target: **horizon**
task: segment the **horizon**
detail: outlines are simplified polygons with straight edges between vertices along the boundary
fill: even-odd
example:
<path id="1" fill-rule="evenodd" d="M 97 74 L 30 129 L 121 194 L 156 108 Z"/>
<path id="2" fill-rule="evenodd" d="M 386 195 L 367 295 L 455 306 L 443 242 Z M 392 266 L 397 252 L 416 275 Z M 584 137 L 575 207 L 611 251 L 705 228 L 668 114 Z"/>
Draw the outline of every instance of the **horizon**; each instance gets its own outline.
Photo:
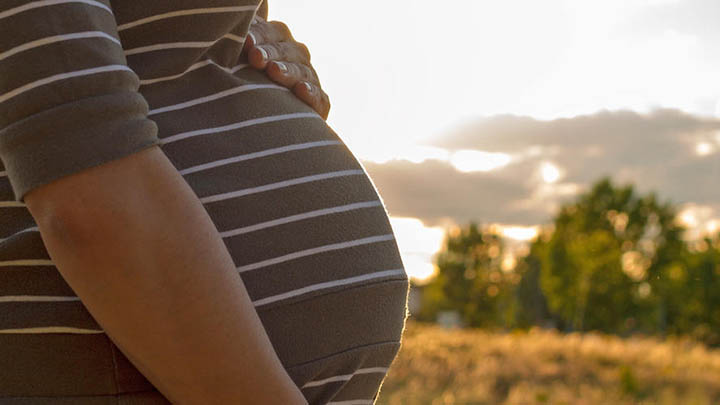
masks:
<path id="1" fill-rule="evenodd" d="M 528 0 L 513 0 L 497 3 L 452 0 L 439 7 L 427 1 L 383 3 L 378 1 L 352 5 L 324 0 L 270 0 L 270 18 L 286 22 L 296 39 L 309 47 L 313 64 L 333 105 L 328 121 L 369 171 L 387 206 L 409 274 L 415 277 L 428 273 L 441 242 L 439 235 L 454 225 L 465 225 L 471 217 L 525 239 L 551 216 L 560 203 L 571 199 L 601 175 L 610 174 L 615 182 L 633 182 L 641 193 L 653 189 L 664 199 L 670 198 L 682 207 L 679 216 L 699 234 L 720 225 L 720 193 L 713 191 L 713 181 L 720 173 L 720 165 L 713 159 L 720 150 L 720 82 L 713 77 L 720 67 L 720 50 L 713 46 L 720 38 L 720 28 L 711 21 L 720 4 L 709 0 L 611 0 L 604 2 L 557 0 L 539 3 Z M 435 195 L 455 189 L 469 202 L 448 201 Z M 577 138 L 570 134 L 574 129 L 593 134 Z M 502 140 L 492 134 L 503 134 L 513 141 Z M 524 132 L 513 132 L 511 127 L 522 127 Z M 427 34 L 427 27 L 433 27 L 435 34 Z"/>

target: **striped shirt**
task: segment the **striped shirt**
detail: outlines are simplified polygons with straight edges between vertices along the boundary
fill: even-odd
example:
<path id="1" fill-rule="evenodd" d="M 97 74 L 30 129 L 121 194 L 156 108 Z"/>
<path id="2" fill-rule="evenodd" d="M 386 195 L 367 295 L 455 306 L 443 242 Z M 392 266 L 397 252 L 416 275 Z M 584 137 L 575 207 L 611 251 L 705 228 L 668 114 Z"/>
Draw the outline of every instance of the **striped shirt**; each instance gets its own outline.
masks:
<path id="1" fill-rule="evenodd" d="M 322 118 L 288 91 L 249 66 L 241 48 L 254 15 L 267 16 L 267 4 L 258 0 L 164 0 L 145 2 L 129 0 L 0 0 L 0 300 L 0 398 L 11 398 L 25 404 L 56 404 L 60 397 L 74 404 L 125 403 L 168 403 L 110 340 L 54 266 L 22 197 L 29 191 L 60 178 L 158 145 L 198 196 L 221 235 L 281 361 L 310 403 L 372 404 L 399 347 L 407 311 L 408 282 L 384 205 L 364 168 Z"/>

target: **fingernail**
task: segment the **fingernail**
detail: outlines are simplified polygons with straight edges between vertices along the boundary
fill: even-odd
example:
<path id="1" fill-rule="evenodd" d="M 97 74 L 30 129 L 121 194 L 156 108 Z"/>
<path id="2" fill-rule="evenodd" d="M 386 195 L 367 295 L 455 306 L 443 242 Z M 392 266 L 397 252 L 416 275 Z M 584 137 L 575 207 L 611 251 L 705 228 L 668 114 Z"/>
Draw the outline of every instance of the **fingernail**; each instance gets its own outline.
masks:
<path id="1" fill-rule="evenodd" d="M 309 93 L 313 93 L 314 89 L 312 85 L 310 83 L 306 82 L 304 82 L 304 86 L 305 86 L 308 92 Z"/>
<path id="2" fill-rule="evenodd" d="M 263 58 L 263 60 L 266 60 L 266 62 L 269 58 L 269 56 L 266 50 L 262 48 L 259 47 L 257 48 L 261 54 Z"/>
<path id="3" fill-rule="evenodd" d="M 280 71 L 284 73 L 285 73 L 288 71 L 287 67 L 284 63 L 276 61 L 275 62 L 275 63 Z"/>

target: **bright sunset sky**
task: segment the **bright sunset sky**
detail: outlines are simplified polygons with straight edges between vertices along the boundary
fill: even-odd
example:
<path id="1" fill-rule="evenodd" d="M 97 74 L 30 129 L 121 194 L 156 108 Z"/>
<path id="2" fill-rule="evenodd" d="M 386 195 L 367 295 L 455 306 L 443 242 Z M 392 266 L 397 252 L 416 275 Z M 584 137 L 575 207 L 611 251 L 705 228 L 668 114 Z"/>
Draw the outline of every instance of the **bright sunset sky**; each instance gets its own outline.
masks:
<path id="1" fill-rule="evenodd" d="M 309 46 L 315 67 L 333 106 L 328 122 L 366 166 L 388 206 L 408 273 L 419 278 L 432 270 L 431 257 L 440 247 L 445 226 L 474 219 L 482 223 L 499 225 L 509 239 L 530 239 L 537 225 L 548 222 L 559 201 L 572 197 L 602 174 L 638 184 L 641 191 L 657 189 L 661 197 L 683 204 L 682 220 L 700 232 L 720 229 L 720 195 L 716 184 L 720 170 L 716 152 L 720 149 L 720 25 L 720 3 L 716 0 L 482 0 L 409 1 L 270 0 L 270 18 L 286 22 L 297 40 Z"/>

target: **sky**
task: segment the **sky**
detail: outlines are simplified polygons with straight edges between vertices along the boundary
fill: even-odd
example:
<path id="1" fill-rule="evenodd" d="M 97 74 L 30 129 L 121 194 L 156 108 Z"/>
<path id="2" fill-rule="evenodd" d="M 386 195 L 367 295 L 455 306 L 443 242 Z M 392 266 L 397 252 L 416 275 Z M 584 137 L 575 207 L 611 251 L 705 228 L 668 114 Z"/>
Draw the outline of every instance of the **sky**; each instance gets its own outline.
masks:
<path id="1" fill-rule="evenodd" d="M 635 183 L 641 192 L 656 190 L 661 198 L 682 205 L 681 221 L 692 227 L 691 236 L 720 229 L 720 193 L 718 187 L 720 140 L 720 25 L 720 2 L 713 0 L 446 0 L 442 2 L 411 0 L 349 2 L 333 0 L 269 0 L 270 18 L 286 22 L 297 40 L 307 45 L 324 89 L 330 95 L 332 108 L 328 122 L 368 170 L 386 203 L 408 274 L 419 279 L 433 273 L 432 256 L 440 249 L 446 228 L 472 220 L 493 225 L 514 242 L 531 239 L 539 226 L 549 221 L 558 205 L 574 197 L 603 174 L 619 181 Z"/>

